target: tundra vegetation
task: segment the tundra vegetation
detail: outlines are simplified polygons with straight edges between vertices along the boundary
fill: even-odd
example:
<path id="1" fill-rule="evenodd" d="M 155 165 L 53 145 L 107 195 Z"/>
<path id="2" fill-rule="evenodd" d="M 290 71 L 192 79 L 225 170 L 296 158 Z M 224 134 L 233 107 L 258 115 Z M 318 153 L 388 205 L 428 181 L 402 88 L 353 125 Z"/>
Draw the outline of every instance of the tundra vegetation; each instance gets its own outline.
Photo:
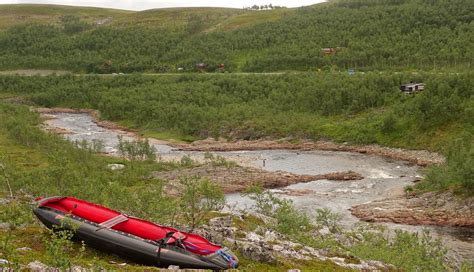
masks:
<path id="1" fill-rule="evenodd" d="M 97 109 L 103 118 L 131 128 L 147 136 L 169 137 L 189 141 L 208 137 L 234 139 L 278 138 L 324 140 L 430 150 L 446 154 L 447 164 L 428 168 L 426 180 L 416 185 L 415 191 L 452 190 L 464 196 L 473 196 L 474 75 L 471 70 L 474 55 L 473 2 L 468 0 L 332 0 L 327 3 L 298 9 L 281 8 L 261 11 L 225 9 L 177 9 L 136 12 L 87 8 L 16 5 L 0 6 L 0 70 L 43 69 L 66 70 L 85 75 L 72 75 L 37 77 L 0 76 L 0 258 L 9 260 L 7 266 L 17 270 L 30 261 L 37 260 L 64 269 L 76 264 L 95 269 L 117 269 L 116 264 L 125 260 L 68 241 L 71 233 L 51 233 L 38 225 L 31 213 L 34 196 L 72 195 L 163 224 L 182 225 L 193 228 L 204 222 L 223 206 L 223 194 L 211 182 L 196 177 L 179 181 L 182 197 L 178 198 L 164 193 L 169 181 L 152 179 L 151 172 L 196 167 L 199 163 L 186 156 L 174 163 L 154 160 L 160 157 L 147 141 L 119 141 L 120 159 L 99 155 L 101 143 L 72 143 L 39 129 L 40 117 L 26 106 L 14 102 L 22 101 L 37 106 Z M 386 230 L 363 224 L 350 230 L 343 229 L 339 223 L 340 216 L 324 209 L 308 215 L 295 210 L 294 205 L 254 186 L 247 193 L 256 201 L 256 210 L 275 220 L 276 224 L 268 225 L 257 219 L 244 221 L 234 218 L 234 225 L 241 229 L 256 231 L 262 227 L 282 233 L 287 239 L 326 250 L 335 256 L 380 260 L 407 271 L 445 271 L 453 267 L 446 259 L 446 249 L 426 233 L 414 234 L 398 231 L 391 238 Z M 285 270 L 289 268 L 335 269 L 327 263 L 281 260 L 272 264 L 259 263 L 242 257 L 242 268 L 252 270 Z M 426 90 L 413 96 L 398 91 L 399 85 L 410 81 L 426 83 Z M 205 163 L 233 167 L 231 163 L 207 153 Z M 193 74 L 196 63 L 207 63 L 206 72 L 231 72 L 218 74 Z M 160 76 L 140 75 L 141 72 L 177 72 L 181 66 L 184 74 Z M 124 169 L 113 171 L 107 167 L 114 162 L 125 165 Z M 130 75 L 98 76 L 93 73 L 131 73 Z M 232 72 L 275 72 L 280 74 L 236 74 Z M 129 270 L 144 270 L 143 266 L 129 265 Z M 335 52 L 324 54 L 322 48 L 333 48 Z M 325 228 L 330 234 L 323 236 L 317 234 Z M 345 74 L 346 69 L 355 69 L 356 74 Z M 34 250 L 21 251 L 23 246 Z"/>

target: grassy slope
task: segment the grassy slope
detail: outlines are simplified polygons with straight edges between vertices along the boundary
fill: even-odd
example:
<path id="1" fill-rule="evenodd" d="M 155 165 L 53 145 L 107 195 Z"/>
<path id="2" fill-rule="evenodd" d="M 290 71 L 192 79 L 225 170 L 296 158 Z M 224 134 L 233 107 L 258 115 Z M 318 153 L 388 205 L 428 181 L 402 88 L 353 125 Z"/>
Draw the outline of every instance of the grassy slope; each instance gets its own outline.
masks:
<path id="1" fill-rule="evenodd" d="M 92 23 L 100 19 L 111 18 L 110 24 L 118 27 L 135 26 L 156 27 L 172 29 L 185 27 L 190 17 L 193 16 L 202 19 L 205 27 L 202 32 L 234 30 L 241 27 L 245 27 L 264 22 L 274 21 L 289 14 L 293 13 L 293 9 L 284 9 L 264 11 L 249 11 L 245 12 L 241 9 L 221 8 L 178 8 L 154 9 L 136 12 L 114 9 L 54 5 L 26 4 L 15 4 L 13 5 L 0 5 L 0 30 L 4 30 L 16 25 L 30 23 L 55 24 L 59 22 L 60 17 L 66 15 L 75 15 L 80 17 L 87 22 Z"/>
<path id="2" fill-rule="evenodd" d="M 4 30 L 15 25 L 30 23 L 57 24 L 61 16 L 68 15 L 77 15 L 89 22 L 93 22 L 98 19 L 110 17 L 114 18 L 119 18 L 131 13 L 132 12 L 128 11 L 113 9 L 96 8 L 88 7 L 78 7 L 55 5 L 19 4 L 12 5 L 0 5 L 0 30 Z"/>

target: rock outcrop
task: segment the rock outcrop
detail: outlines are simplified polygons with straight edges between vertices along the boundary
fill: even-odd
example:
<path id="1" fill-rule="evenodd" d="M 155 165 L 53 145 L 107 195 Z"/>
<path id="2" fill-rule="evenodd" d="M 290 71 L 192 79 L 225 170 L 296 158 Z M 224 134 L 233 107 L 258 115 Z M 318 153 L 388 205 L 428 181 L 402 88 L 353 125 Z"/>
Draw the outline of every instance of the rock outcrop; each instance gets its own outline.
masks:
<path id="1" fill-rule="evenodd" d="M 457 196 L 450 192 L 436 193 L 431 192 L 409 198 L 406 195 L 388 199 L 379 200 L 355 206 L 351 208 L 352 214 L 364 221 L 371 222 L 389 222 L 414 225 L 426 225 L 453 226 L 474 228 L 474 197 L 465 198 Z"/>
<path id="2" fill-rule="evenodd" d="M 337 172 L 319 175 L 301 175 L 280 171 L 271 172 L 249 167 L 233 166 L 229 167 L 223 166 L 213 166 L 208 164 L 188 169 L 182 169 L 164 172 L 154 172 L 152 177 L 161 179 L 173 181 L 183 177 L 190 177 L 199 176 L 208 178 L 220 185 L 225 193 L 241 192 L 246 189 L 249 185 L 258 184 L 265 188 L 275 188 L 284 187 L 292 184 L 301 183 L 324 179 L 345 181 L 350 180 L 359 180 L 363 178 L 362 175 L 352 171 L 342 172 Z"/>
<path id="3" fill-rule="evenodd" d="M 201 235 L 213 242 L 226 245 L 232 248 L 232 250 L 237 250 L 246 258 L 260 262 L 265 262 L 270 263 L 275 262 L 279 259 L 298 260 L 311 260 L 330 261 L 341 267 L 358 270 L 387 270 L 394 267 L 377 261 L 350 260 L 340 257 L 327 256 L 325 251 L 289 241 L 284 235 L 271 230 L 267 230 L 261 227 L 257 228 L 254 232 L 246 232 L 238 229 L 232 226 L 232 216 L 225 216 L 216 218 L 210 220 L 208 225 L 200 226 L 196 233 Z"/>

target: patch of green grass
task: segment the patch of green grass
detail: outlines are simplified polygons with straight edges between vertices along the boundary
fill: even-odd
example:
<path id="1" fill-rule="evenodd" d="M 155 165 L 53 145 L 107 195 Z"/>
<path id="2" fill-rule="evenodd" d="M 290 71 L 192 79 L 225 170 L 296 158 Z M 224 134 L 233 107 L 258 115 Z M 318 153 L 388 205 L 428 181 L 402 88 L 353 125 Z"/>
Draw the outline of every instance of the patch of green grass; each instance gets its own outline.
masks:
<path id="1" fill-rule="evenodd" d="M 276 21 L 282 18 L 282 17 L 294 14 L 294 10 L 290 9 L 277 9 L 275 10 L 255 11 L 251 11 L 241 12 L 241 14 L 232 17 L 218 24 L 214 29 L 216 31 L 228 31 L 236 29 L 250 26 L 262 23 Z"/>
<path id="2" fill-rule="evenodd" d="M 0 99 L 4 99 L 17 96 L 17 95 L 6 93 L 1 93 L 0 91 Z"/>
<path id="3" fill-rule="evenodd" d="M 416 270 L 417 271 L 444 271 L 449 270 L 444 262 L 444 258 L 447 251 L 442 242 L 431 237 L 427 231 L 422 233 L 412 233 L 396 229 L 394 237 L 388 238 L 387 234 L 383 232 L 376 232 L 371 230 L 359 232 L 364 238 L 353 245 L 350 250 L 359 257 L 380 260 L 386 263 L 392 264 L 399 268 L 408 271 Z"/>
<path id="4" fill-rule="evenodd" d="M 20 169 L 26 170 L 29 169 L 46 167 L 48 164 L 47 160 L 44 155 L 37 150 L 33 150 L 20 145 L 16 143 L 12 140 L 7 137 L 0 129 L 0 160 L 2 159 L 2 155 L 4 160 L 8 160 L 14 163 Z"/>
<path id="5" fill-rule="evenodd" d="M 194 19 L 198 19 L 202 25 L 200 28 L 201 31 L 211 28 L 215 25 L 232 17 L 240 13 L 240 10 L 227 8 L 200 8 L 176 8 L 154 9 L 132 13 L 125 17 L 122 17 L 113 24 L 118 26 L 135 25 L 133 26 L 139 25 L 149 27 L 157 27 L 171 29 L 181 29 L 187 26 L 191 18 Z"/>
<path id="6" fill-rule="evenodd" d="M 80 7 L 57 5 L 27 4 L 14 4 L 10 5 L 0 5 L 0 30 L 4 30 L 15 25 L 31 23 L 50 24 L 55 24 L 59 23 L 60 17 L 66 15 L 74 15 L 80 17 L 87 22 L 94 23 L 97 19 L 101 19 L 110 17 L 115 19 L 134 12 L 122 10 L 101 8 L 85 7 Z"/>
<path id="7" fill-rule="evenodd" d="M 140 135 L 144 137 L 153 138 L 170 142 L 175 143 L 189 143 L 194 141 L 199 140 L 199 138 L 195 136 L 189 135 L 185 135 L 177 132 L 169 131 L 144 130 L 140 131 Z"/>
<path id="8" fill-rule="evenodd" d="M 263 220 L 257 217 L 250 215 L 246 215 L 244 219 L 237 218 L 233 217 L 233 226 L 237 228 L 239 230 L 249 232 L 249 231 L 253 231 L 259 226 L 264 226 L 265 224 Z"/>
<path id="9" fill-rule="evenodd" d="M 14 250 L 16 261 L 22 264 L 27 264 L 34 261 L 39 261 L 45 264 L 49 264 L 48 256 L 46 250 L 46 246 L 44 242 L 48 237 L 48 232 L 44 227 L 36 224 L 31 224 L 24 227 L 18 228 L 14 230 L 0 230 L 0 244 L 8 235 L 10 238 L 8 246 Z M 85 250 L 81 257 L 75 260 L 74 265 L 78 265 L 87 268 L 98 270 L 105 269 L 110 271 L 126 269 L 128 271 L 141 271 L 145 270 L 150 271 L 159 271 L 159 269 L 155 267 L 150 267 L 132 263 L 128 260 L 112 254 L 97 250 L 86 245 Z M 79 251 L 81 246 L 80 243 L 74 243 L 72 253 L 67 254 L 63 257 L 68 257 L 72 258 L 75 256 L 74 252 Z M 24 247 L 32 249 L 28 250 L 18 251 L 17 248 L 26 248 Z M 5 254 L 4 250 L 0 245 L 0 253 Z M 13 256 L 9 256 L 11 261 Z M 32 217 L 31 210 L 29 211 Z M 124 263 L 127 265 L 122 266 Z"/>

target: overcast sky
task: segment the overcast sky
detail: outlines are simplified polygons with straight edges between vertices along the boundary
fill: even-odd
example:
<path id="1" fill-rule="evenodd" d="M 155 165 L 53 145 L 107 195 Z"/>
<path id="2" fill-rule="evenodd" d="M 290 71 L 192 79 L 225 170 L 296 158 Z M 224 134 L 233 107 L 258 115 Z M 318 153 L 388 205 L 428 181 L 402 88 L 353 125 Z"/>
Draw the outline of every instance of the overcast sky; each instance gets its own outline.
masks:
<path id="1" fill-rule="evenodd" d="M 245 6 L 251 6 L 255 4 L 260 5 L 270 4 L 289 7 L 297 7 L 307 5 L 311 5 L 317 3 L 324 2 L 324 0 L 193 0 L 195 1 L 189 0 L 0 0 L 0 4 L 22 4 L 26 3 L 49 4 L 55 4 L 81 6 L 107 7 L 112 8 L 132 10 L 143 10 L 156 8 L 175 7 L 228 7 L 241 8 Z"/>

